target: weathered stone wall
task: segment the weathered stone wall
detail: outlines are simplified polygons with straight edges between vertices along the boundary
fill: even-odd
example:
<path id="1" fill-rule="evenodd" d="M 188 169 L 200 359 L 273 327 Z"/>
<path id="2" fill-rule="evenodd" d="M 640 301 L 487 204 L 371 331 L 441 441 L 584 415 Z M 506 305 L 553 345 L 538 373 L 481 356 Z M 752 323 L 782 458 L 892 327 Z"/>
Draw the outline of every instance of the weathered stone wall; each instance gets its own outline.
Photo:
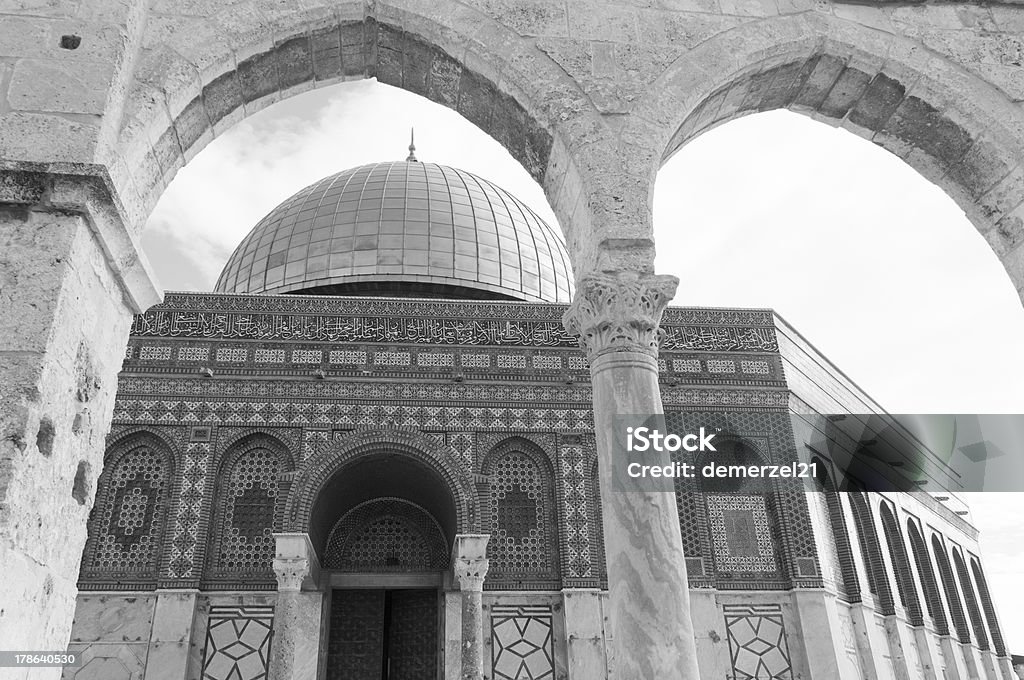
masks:
<path id="1" fill-rule="evenodd" d="M 17 206 L 0 209 L 0 316 L 6 328 L 0 346 L 0 559 L 6 574 L 0 594 L 0 637 L 9 649 L 62 649 L 67 642 L 81 550 L 85 542 L 85 522 L 93 502 L 96 478 L 102 468 L 103 443 L 111 416 L 121 351 L 131 316 L 84 216 L 57 212 L 34 212 Z"/>

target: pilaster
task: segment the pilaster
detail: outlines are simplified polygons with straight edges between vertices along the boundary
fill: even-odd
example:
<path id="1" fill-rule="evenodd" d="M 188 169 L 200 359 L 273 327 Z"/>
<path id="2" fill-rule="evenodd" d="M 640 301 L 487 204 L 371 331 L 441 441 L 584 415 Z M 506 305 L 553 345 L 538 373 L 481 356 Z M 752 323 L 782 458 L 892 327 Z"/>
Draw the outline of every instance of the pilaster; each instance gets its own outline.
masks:
<path id="1" fill-rule="evenodd" d="M 461 662 L 461 680 L 482 680 L 484 674 L 482 589 L 489 566 L 489 561 L 486 556 L 486 549 L 490 536 L 485 534 L 462 534 L 455 537 L 452 555 L 452 567 L 454 579 L 459 586 L 461 594 L 461 619 L 462 627 Z"/>

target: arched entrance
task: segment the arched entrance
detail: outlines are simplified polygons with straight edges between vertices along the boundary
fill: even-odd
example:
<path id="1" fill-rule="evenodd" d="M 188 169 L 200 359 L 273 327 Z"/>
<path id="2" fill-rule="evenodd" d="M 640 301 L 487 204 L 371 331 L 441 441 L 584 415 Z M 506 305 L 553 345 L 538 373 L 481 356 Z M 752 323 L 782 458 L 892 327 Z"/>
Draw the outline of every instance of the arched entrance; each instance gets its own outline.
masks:
<path id="1" fill-rule="evenodd" d="M 326 680 L 423 680 L 444 676 L 445 589 L 451 586 L 450 570 L 452 546 L 460 525 L 455 491 L 426 455 L 411 447 L 387 443 L 386 433 L 353 448 L 343 446 L 340 457 L 335 449 L 333 471 L 326 476 L 309 509 L 308 531 L 321 566 L 326 628 L 321 640 Z"/>

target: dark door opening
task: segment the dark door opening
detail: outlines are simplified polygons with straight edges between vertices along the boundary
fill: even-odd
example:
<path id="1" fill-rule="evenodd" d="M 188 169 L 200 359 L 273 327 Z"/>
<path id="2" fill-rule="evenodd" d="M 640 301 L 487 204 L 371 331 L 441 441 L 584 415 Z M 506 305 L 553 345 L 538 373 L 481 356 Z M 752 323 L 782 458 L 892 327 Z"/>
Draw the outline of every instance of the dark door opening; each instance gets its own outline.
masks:
<path id="1" fill-rule="evenodd" d="M 333 590 L 330 617 L 326 680 L 433 680 L 437 679 L 438 627 L 438 590 L 343 590 Z"/>

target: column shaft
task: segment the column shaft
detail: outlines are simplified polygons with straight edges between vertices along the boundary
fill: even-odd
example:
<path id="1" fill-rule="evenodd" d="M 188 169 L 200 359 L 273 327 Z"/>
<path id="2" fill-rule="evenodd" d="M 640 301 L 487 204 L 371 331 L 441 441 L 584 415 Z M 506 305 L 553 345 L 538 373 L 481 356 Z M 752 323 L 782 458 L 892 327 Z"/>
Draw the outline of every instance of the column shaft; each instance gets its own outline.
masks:
<path id="1" fill-rule="evenodd" d="M 631 271 L 580 277 L 575 300 L 562 319 L 568 331 L 578 337 L 591 362 L 595 432 L 599 462 L 603 523 L 610 596 L 611 674 L 620 680 L 695 680 L 699 679 L 683 550 L 674 493 L 652 491 L 613 491 L 612 482 L 617 446 L 613 426 L 616 416 L 646 416 L 663 413 L 658 380 L 657 350 L 660 338 L 659 320 L 678 283 L 674 277 L 643 275 Z"/>

